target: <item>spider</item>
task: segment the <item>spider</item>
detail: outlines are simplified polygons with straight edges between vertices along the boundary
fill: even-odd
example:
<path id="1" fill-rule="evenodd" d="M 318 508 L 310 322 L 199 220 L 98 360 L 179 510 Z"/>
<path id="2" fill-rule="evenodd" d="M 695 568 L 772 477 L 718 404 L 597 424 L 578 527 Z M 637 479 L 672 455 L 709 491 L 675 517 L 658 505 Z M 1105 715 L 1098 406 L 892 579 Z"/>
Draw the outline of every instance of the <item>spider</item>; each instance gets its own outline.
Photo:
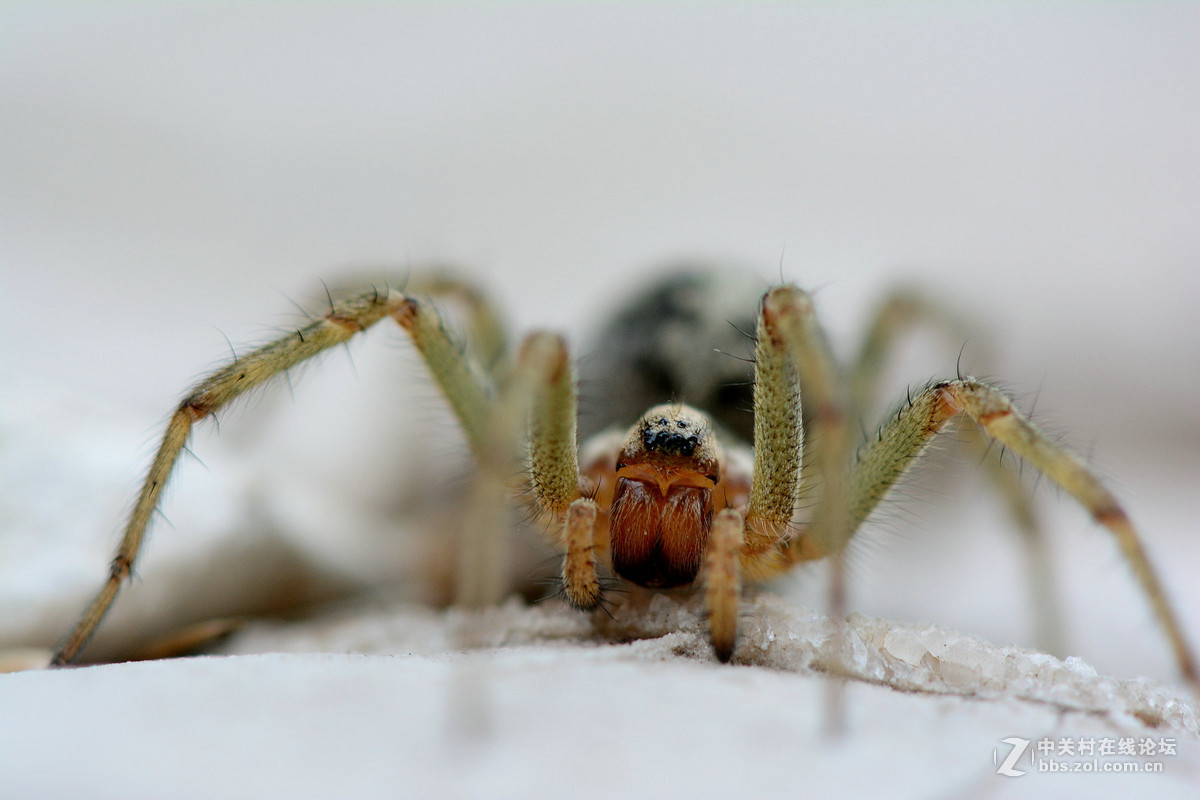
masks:
<path id="1" fill-rule="evenodd" d="M 690 589 L 702 592 L 713 652 L 724 662 L 735 654 L 742 585 L 774 577 L 801 563 L 833 556 L 836 565 L 847 542 L 930 442 L 957 416 L 974 422 L 973 430 L 1017 453 L 1074 498 L 1114 536 L 1164 629 L 1185 680 L 1200 687 L 1193 654 L 1131 522 L 1115 498 L 1083 463 L 1039 431 L 1000 389 L 967 375 L 930 383 L 914 394 L 856 451 L 850 421 L 866 402 L 889 339 L 908 322 L 939 316 L 934 307 L 900 293 L 882 306 L 857 361 L 844 377 L 819 328 L 810 296 L 793 285 L 779 285 L 731 312 L 711 297 L 736 298 L 746 293 L 712 287 L 719 273 L 678 271 L 647 292 L 610 325 L 584 388 L 608 389 L 602 408 L 620 418 L 623 428 L 600 430 L 600 416 L 580 409 L 575 372 L 564 337 L 544 330 L 527 334 L 510 361 L 496 313 L 475 286 L 439 271 L 405 281 L 403 290 L 376 288 L 331 299 L 329 311 L 290 333 L 232 360 L 191 387 L 171 416 L 100 591 L 52 658 L 59 665 L 75 661 L 129 577 L 161 495 L 194 426 L 252 389 L 387 318 L 405 330 L 456 417 L 491 492 L 476 492 L 469 505 L 481 507 L 524 486 L 549 538 L 562 554 L 561 593 L 569 605 L 586 612 L 601 607 L 613 578 L 653 590 Z M 464 310 L 461 336 L 453 334 L 432 301 L 453 301 Z M 664 337 L 692 346 L 692 360 L 661 353 Z M 714 353 L 714 342 L 728 351 L 739 342 L 753 342 L 752 359 Z M 486 516 L 476 516 L 477 538 L 487 536 Z M 807 520 L 796 519 L 802 495 L 811 510 Z M 577 427 L 589 434 L 580 448 Z"/>

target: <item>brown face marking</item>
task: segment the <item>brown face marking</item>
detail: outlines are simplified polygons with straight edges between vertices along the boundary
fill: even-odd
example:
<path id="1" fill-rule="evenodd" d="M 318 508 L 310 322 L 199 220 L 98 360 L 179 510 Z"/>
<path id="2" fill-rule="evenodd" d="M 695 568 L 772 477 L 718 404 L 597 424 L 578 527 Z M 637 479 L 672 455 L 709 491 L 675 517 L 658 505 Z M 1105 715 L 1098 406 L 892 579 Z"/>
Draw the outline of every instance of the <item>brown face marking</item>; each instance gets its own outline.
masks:
<path id="1" fill-rule="evenodd" d="M 720 477 L 719 455 L 709 423 L 702 414 L 685 406 L 660 406 L 652 409 L 633 427 L 616 463 L 617 482 L 610 510 L 610 549 L 614 569 L 620 576 L 645 587 L 666 588 L 690 584 L 698 574 L 709 539 L 713 513 L 713 489 Z"/>
<path id="2" fill-rule="evenodd" d="M 710 490 L 683 486 L 672 487 L 665 496 L 654 486 L 642 481 L 620 478 L 610 515 L 610 548 L 614 570 L 623 577 L 639 585 L 654 588 L 668 588 L 690 584 L 698 574 L 710 533 L 713 508 Z"/>

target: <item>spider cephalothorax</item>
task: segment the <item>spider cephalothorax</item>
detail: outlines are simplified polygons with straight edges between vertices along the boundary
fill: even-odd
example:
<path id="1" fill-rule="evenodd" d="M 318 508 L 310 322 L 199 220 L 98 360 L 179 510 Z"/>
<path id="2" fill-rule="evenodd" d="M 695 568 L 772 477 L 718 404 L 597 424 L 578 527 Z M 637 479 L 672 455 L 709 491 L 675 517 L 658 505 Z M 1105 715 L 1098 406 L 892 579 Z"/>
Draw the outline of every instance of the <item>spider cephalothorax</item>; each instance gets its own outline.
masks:
<path id="1" fill-rule="evenodd" d="M 250 389 L 388 317 L 408 334 L 460 422 L 483 475 L 492 475 L 491 486 L 508 487 L 520 472 L 545 518 L 549 538 L 563 553 L 562 594 L 571 605 L 586 610 L 602 605 L 605 585 L 597 575 L 607 565 L 624 580 L 653 589 L 694 586 L 703 590 L 713 648 L 722 661 L 735 654 L 741 582 L 775 576 L 799 562 L 836 555 L 918 455 L 953 417 L 967 417 L 982 437 L 991 437 L 1032 464 L 1083 505 L 1116 539 L 1165 630 L 1186 679 L 1200 684 L 1189 645 L 1131 523 L 1114 497 L 1083 463 L 1042 434 L 998 388 L 969 376 L 931 383 L 907 402 L 856 454 L 848 420 L 863 403 L 890 332 L 904 321 L 928 315 L 928 308 L 903 295 L 884 306 L 856 363 L 843 374 L 822 336 L 808 295 L 794 286 L 776 287 L 760 297 L 751 338 L 747 308 L 724 315 L 701 290 L 711 278 L 691 272 L 672 276 L 635 302 L 612 328 L 604 367 L 616 421 L 629 426 L 638 403 L 651 407 L 626 432 L 590 434 L 581 458 L 578 446 L 576 381 L 565 340 L 545 331 L 527 336 L 511 364 L 504 357 L 504 339 L 491 308 L 471 285 L 440 275 L 408 281 L 403 291 L 373 289 L 332 303 L 328 312 L 276 341 L 238 357 L 191 388 L 172 416 L 101 591 L 54 658 L 60 664 L 75 658 L 113 602 L 140 551 L 144 533 L 193 426 Z M 430 297 L 449 298 L 465 306 L 465 342 L 456 340 L 429 301 Z M 718 359 L 719 380 L 698 375 L 729 339 L 736 345 L 753 340 L 753 359 Z M 658 356 L 653 331 L 702 357 Z M 803 480 L 810 517 L 795 520 Z M 744 408 L 751 384 L 753 414 Z M 801 414 L 801 386 L 809 409 Z"/>

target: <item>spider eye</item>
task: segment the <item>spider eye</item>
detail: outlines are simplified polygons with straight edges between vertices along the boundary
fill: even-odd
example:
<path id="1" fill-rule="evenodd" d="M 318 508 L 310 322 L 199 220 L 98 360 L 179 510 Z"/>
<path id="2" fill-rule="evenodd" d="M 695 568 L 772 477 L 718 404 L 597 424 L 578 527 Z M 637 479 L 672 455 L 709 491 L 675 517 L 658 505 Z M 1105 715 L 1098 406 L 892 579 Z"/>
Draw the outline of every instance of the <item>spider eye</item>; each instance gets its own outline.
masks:
<path id="1" fill-rule="evenodd" d="M 678 420 L 676 423 L 677 428 L 681 429 L 685 429 L 688 427 L 686 422 L 682 420 Z"/>
<path id="2" fill-rule="evenodd" d="M 648 451 L 688 457 L 692 455 L 700 440 L 697 435 L 685 436 L 681 434 L 665 431 L 645 430 L 642 436 L 643 444 Z"/>

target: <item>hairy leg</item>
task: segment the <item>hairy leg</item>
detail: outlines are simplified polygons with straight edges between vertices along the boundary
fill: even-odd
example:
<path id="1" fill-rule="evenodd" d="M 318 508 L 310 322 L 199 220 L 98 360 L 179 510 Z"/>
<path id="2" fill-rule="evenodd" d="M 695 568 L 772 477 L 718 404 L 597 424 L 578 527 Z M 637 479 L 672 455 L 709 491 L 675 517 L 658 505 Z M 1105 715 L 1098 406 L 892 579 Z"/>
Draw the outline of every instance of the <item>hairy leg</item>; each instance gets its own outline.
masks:
<path id="1" fill-rule="evenodd" d="M 744 532 L 744 522 L 740 513 L 732 509 L 724 509 L 715 516 L 703 567 L 705 604 L 708 617 L 710 636 L 717 658 L 726 663 L 732 656 L 736 646 L 738 610 L 740 605 L 741 579 L 738 563 Z"/>
<path id="2" fill-rule="evenodd" d="M 815 495 L 815 504 L 805 533 L 792 537 L 787 545 L 789 560 L 797 561 L 820 556 L 828 556 L 830 573 L 829 616 L 836 622 L 844 619 L 847 607 L 844 556 L 844 546 L 850 535 L 847 499 L 847 468 L 851 442 L 849 432 L 845 383 L 818 322 L 809 295 L 793 287 L 782 287 L 768 294 L 763 303 L 763 316 L 771 318 L 806 395 L 809 412 L 809 443 L 804 453 L 800 476 L 806 484 L 805 496 Z M 832 734 L 839 734 L 845 726 L 844 692 L 840 681 L 831 681 L 825 695 L 825 724 Z M 835 649 L 840 652 L 845 638 L 841 624 L 835 626 Z"/>
<path id="3" fill-rule="evenodd" d="M 986 458 L 991 441 L 981 428 L 972 426 L 964 431 L 969 444 L 977 453 L 987 478 L 1007 506 L 1021 541 L 1029 576 L 1031 608 L 1037 610 L 1034 616 L 1035 640 L 1040 648 L 1048 652 L 1063 653 L 1065 640 L 1062 621 L 1062 607 L 1047 539 L 1033 507 L 1032 498 L 1011 463 L 1007 465 L 999 458 Z M 961 344 L 968 340 L 972 326 L 946 305 L 914 289 L 899 288 L 889 294 L 875 311 L 850 374 L 850 398 L 853 415 L 858 418 L 873 411 L 877 403 L 879 378 L 898 341 L 918 326 L 934 330 L 949 344 Z M 977 351 L 981 348 L 977 342 L 972 348 Z"/>
<path id="4" fill-rule="evenodd" d="M 754 400 L 754 464 L 750 498 L 746 511 L 743 565 L 765 569 L 767 575 L 787 567 L 787 561 L 780 555 L 780 545 L 789 538 L 791 522 L 799 499 L 803 434 L 799 377 L 794 358 L 788 348 L 780 318 L 794 316 L 792 288 L 784 287 L 768 293 L 762 301 L 756 334 Z"/>
<path id="5" fill-rule="evenodd" d="M 488 439 L 488 422 L 491 390 L 486 378 L 464 355 L 462 348 L 451 338 L 428 303 L 402 292 L 374 289 L 332 304 L 329 312 L 277 340 L 237 357 L 192 387 L 174 411 L 135 502 L 103 587 L 59 648 L 51 663 L 64 665 L 75 659 L 111 606 L 139 555 L 146 530 L 160 502 L 161 494 L 189 438 L 192 427 L 250 391 L 329 348 L 342 343 L 385 318 L 391 317 L 408 333 L 463 426 L 472 449 L 480 453 Z"/>
<path id="6" fill-rule="evenodd" d="M 1009 398 L 998 390 L 974 378 L 965 378 L 933 384 L 919 394 L 881 430 L 878 438 L 861 455 L 850 475 L 849 490 L 851 531 L 856 530 L 930 441 L 956 414 L 965 414 L 989 435 L 1025 459 L 1073 497 L 1114 537 L 1147 597 L 1172 646 L 1182 676 L 1200 690 L 1200 678 L 1193 653 L 1181 625 L 1144 550 L 1141 539 L 1115 497 L 1082 462 L 1045 436 L 1017 410 Z"/>
<path id="7" fill-rule="evenodd" d="M 755 416 L 754 465 L 750 501 L 746 509 L 739 570 L 757 579 L 776 574 L 798 561 L 831 556 L 834 575 L 831 615 L 838 618 L 844 614 L 844 583 L 841 579 L 841 547 L 847 539 L 846 470 L 849 448 L 843 382 L 815 317 L 809 296 L 794 286 L 782 286 L 771 291 L 763 298 L 758 325 L 755 358 Z M 816 502 L 808 528 L 802 533 L 793 528 L 792 521 L 800 495 L 802 479 L 813 479 Z M 811 442 L 804 448 L 801 408 L 801 383 L 810 395 Z M 721 655 L 718 627 L 713 622 L 714 643 Z M 723 618 L 714 612 L 710 599 L 710 613 L 714 621 Z M 713 569 L 718 576 L 725 570 Z"/>
<path id="8" fill-rule="evenodd" d="M 601 585 L 597 575 L 594 536 L 599 509 L 595 501 L 584 493 L 579 472 L 577 445 L 577 399 L 574 373 L 565 341 L 557 335 L 540 331 L 530 335 L 524 342 L 518 359 L 516 381 L 528 383 L 530 393 L 528 416 L 528 464 L 529 482 L 539 510 L 551 519 L 559 545 L 563 550 L 562 580 L 564 597 L 569 604 L 580 610 L 594 610 L 602 601 Z"/>

